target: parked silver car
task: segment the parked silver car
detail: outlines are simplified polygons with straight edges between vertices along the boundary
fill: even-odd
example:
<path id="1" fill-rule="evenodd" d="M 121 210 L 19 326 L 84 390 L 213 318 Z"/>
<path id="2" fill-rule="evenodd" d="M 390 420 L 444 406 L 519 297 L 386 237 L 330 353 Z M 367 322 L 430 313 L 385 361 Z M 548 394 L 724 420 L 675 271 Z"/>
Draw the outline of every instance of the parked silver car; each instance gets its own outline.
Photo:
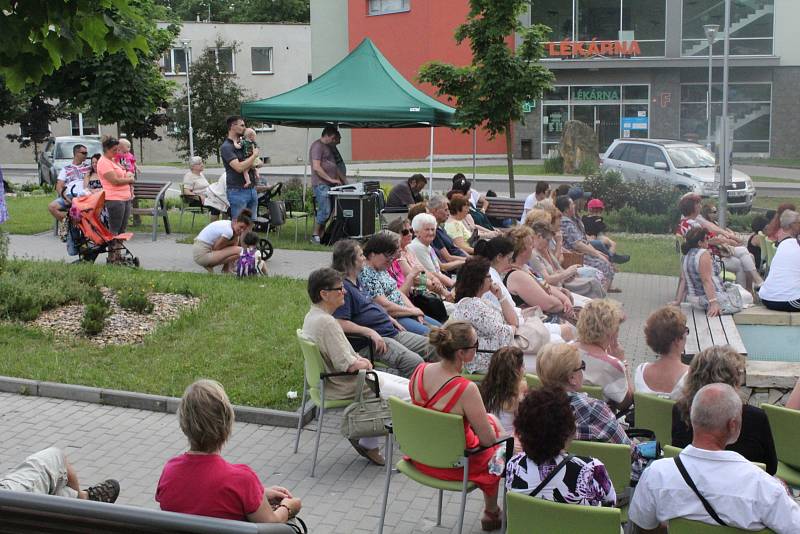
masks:
<path id="1" fill-rule="evenodd" d="M 54 186 L 59 173 L 63 167 L 72 161 L 73 157 L 73 147 L 77 144 L 81 144 L 87 147 L 89 158 L 96 153 L 102 153 L 101 142 L 99 136 L 62 136 L 50 138 L 42 151 L 39 155 L 38 168 L 39 184 L 45 184 L 46 183 Z"/>
<path id="2" fill-rule="evenodd" d="M 646 182 L 663 181 L 683 190 L 696 192 L 704 197 L 719 198 L 719 184 L 715 180 L 715 156 L 705 147 L 695 143 L 671 140 L 649 139 L 617 139 L 611 144 L 606 152 L 601 158 L 601 169 L 619 171 L 626 181 L 642 180 Z M 750 210 L 756 192 L 751 178 L 740 170 L 733 169 L 732 182 L 727 188 L 727 200 L 729 208 L 736 211 L 746 212 Z"/>

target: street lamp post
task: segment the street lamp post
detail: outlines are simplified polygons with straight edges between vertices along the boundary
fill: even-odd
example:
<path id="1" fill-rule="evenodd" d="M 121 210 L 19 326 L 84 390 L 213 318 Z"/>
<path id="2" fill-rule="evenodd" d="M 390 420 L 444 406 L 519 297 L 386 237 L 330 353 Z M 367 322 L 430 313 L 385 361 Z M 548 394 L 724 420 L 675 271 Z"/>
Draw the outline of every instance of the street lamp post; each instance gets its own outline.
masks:
<path id="1" fill-rule="evenodd" d="M 709 24 L 703 26 L 708 43 L 709 50 L 708 55 L 708 80 L 707 103 L 707 148 L 712 149 L 711 132 L 711 117 L 712 83 L 712 68 L 713 46 L 716 40 L 716 35 L 719 29 L 719 25 L 713 24 Z"/>
<path id="2" fill-rule="evenodd" d="M 721 126 L 722 132 L 720 137 L 722 148 L 720 152 L 720 175 L 719 198 L 719 224 L 722 228 L 726 228 L 727 214 L 727 186 L 730 181 L 731 169 L 732 138 L 729 134 L 728 102 L 729 98 L 729 68 L 730 34 L 731 0 L 725 0 L 724 31 L 723 74 L 723 94 L 721 120 Z"/>
<path id="3" fill-rule="evenodd" d="M 183 48 L 185 56 L 186 68 L 187 105 L 188 115 L 189 150 L 190 154 L 190 158 L 194 156 L 193 131 L 192 122 L 191 93 L 190 76 L 190 50 L 189 48 L 190 40 L 182 40 Z"/>

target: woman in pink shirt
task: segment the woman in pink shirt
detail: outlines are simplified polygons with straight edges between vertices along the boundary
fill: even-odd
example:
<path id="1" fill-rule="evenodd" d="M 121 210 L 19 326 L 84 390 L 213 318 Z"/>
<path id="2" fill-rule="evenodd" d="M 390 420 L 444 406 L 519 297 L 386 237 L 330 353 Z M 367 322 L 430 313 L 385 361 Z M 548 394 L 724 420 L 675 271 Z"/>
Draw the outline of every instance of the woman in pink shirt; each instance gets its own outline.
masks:
<path id="1" fill-rule="evenodd" d="M 287 489 L 278 486 L 264 487 L 256 473 L 246 464 L 232 464 L 223 459 L 219 453 L 233 431 L 234 411 L 222 386 L 214 380 L 198 380 L 187 388 L 181 400 L 178 410 L 179 425 L 191 444 L 189 451 L 168 461 L 163 470 L 157 486 L 155 498 L 162 510 L 227 519 L 263 523 L 285 523 L 301 510 L 301 501 L 293 497 Z"/>
<path id="2" fill-rule="evenodd" d="M 105 137 L 102 142 L 103 154 L 97 164 L 97 171 L 105 196 L 105 205 L 108 215 L 108 225 L 111 232 L 117 235 L 126 231 L 128 220 L 131 214 L 132 186 L 134 179 L 134 175 L 125 171 L 121 166 L 114 161 L 120 142 L 114 137 Z M 110 247 L 108 261 L 113 264 L 121 259 L 119 242 L 115 240 Z"/>

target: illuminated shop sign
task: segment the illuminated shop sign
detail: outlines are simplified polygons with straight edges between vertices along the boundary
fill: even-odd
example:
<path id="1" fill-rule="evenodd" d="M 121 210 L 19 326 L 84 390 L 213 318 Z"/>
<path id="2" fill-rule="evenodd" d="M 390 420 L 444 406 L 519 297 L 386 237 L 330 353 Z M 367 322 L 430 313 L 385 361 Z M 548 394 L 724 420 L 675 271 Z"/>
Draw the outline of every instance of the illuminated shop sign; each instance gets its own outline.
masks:
<path id="1" fill-rule="evenodd" d="M 628 57 L 637 56 L 641 54 L 639 43 L 635 40 L 625 41 L 602 41 L 595 39 L 591 41 L 574 41 L 567 39 L 558 42 L 550 42 L 547 47 L 548 55 L 553 58 L 576 57 L 612 56 L 623 57 Z"/>

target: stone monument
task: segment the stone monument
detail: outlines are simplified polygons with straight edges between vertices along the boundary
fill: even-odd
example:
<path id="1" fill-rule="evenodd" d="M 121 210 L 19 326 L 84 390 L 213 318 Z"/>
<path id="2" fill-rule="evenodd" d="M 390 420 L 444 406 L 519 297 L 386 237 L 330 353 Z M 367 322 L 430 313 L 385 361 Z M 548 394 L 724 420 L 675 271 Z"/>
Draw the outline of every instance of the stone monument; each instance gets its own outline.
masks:
<path id="1" fill-rule="evenodd" d="M 590 160 L 599 165 L 599 147 L 597 137 L 593 129 L 589 126 L 581 121 L 572 120 L 566 122 L 563 129 L 560 145 L 560 153 L 563 159 L 563 170 L 565 174 L 576 174 L 583 161 Z"/>

